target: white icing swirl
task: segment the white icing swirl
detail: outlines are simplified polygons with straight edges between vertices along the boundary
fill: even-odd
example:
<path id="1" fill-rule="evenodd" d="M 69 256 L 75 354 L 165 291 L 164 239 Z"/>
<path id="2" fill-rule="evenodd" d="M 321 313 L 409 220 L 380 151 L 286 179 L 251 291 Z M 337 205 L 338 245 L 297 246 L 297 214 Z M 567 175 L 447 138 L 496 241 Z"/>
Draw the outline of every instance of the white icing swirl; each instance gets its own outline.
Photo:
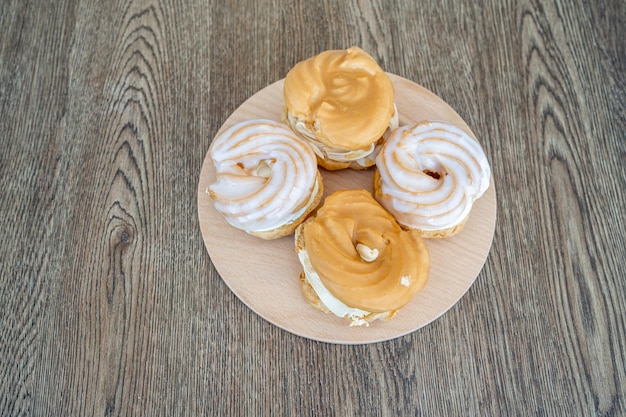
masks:
<path id="1" fill-rule="evenodd" d="M 459 225 L 469 213 L 474 201 L 483 195 L 489 186 L 491 171 L 486 157 L 479 143 L 458 127 L 446 122 L 437 122 L 427 121 L 414 126 L 405 126 L 393 131 L 375 161 L 381 178 L 381 191 L 377 196 L 380 202 L 396 219 L 400 223 L 408 227 L 428 231 L 442 230 Z"/>
<path id="2" fill-rule="evenodd" d="M 310 146 L 296 136 L 286 125 L 270 120 L 258 119 L 241 122 L 229 128 L 215 138 L 210 149 L 210 155 L 216 170 L 216 182 L 209 186 L 208 192 L 214 202 L 214 206 L 232 226 L 250 232 L 260 232 L 274 229 L 294 221 L 305 211 L 318 189 L 316 157 Z"/>

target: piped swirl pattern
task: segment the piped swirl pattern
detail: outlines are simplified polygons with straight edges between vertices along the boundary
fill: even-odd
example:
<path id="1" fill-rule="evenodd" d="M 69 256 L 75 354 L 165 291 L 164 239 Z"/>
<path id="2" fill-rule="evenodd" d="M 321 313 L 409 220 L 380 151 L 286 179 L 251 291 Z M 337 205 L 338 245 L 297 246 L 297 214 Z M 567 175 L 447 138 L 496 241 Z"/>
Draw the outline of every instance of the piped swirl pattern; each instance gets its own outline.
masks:
<path id="1" fill-rule="evenodd" d="M 374 199 L 370 193 L 364 190 L 340 190 L 328 197 L 313 219 L 300 226 L 299 232 L 304 236 L 305 248 L 296 249 L 306 251 L 313 269 L 329 292 L 348 307 L 360 309 L 370 313 L 386 312 L 396 310 L 406 305 L 427 281 L 430 261 L 428 249 L 418 232 L 402 230 L 393 218 Z"/>
<path id="2" fill-rule="evenodd" d="M 310 146 L 296 136 L 286 125 L 270 120 L 249 120 L 230 127 L 214 139 L 209 152 L 216 170 L 216 181 L 207 189 L 216 209 L 232 226 L 250 232 L 256 232 L 272 230 L 294 221 L 302 216 L 320 187 L 315 155 Z"/>
<path id="3" fill-rule="evenodd" d="M 479 143 L 458 127 L 446 122 L 433 122 L 429 121 L 412 126 L 405 126 L 393 131 L 377 157 L 376 164 L 380 181 L 379 187 L 375 186 L 377 199 L 396 219 L 399 223 L 407 227 L 425 231 L 449 229 L 459 225 L 468 215 L 475 200 L 482 196 L 489 186 L 491 171 L 486 157 Z"/>

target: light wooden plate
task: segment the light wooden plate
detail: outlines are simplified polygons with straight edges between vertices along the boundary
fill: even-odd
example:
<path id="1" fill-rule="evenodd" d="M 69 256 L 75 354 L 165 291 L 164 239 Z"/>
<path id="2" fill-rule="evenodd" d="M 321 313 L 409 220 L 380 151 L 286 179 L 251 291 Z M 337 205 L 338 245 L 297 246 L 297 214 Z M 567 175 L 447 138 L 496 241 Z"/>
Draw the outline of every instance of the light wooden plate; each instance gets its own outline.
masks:
<path id="1" fill-rule="evenodd" d="M 263 318 L 287 331 L 307 338 L 331 343 L 358 344 L 377 342 L 392 339 L 417 330 L 441 316 L 459 300 L 473 283 L 483 266 L 491 246 L 496 220 L 496 194 L 493 182 L 484 196 L 476 202 L 464 230 L 452 238 L 426 240 L 431 256 L 431 270 L 428 283 L 422 291 L 389 322 L 377 321 L 366 327 L 349 327 L 347 320 L 315 310 L 306 303 L 301 295 L 298 278 L 301 268 L 294 247 L 293 235 L 272 241 L 265 241 L 251 236 L 230 226 L 214 208 L 206 192 L 207 188 L 215 179 L 215 171 L 211 160 L 207 152 L 199 179 L 198 192 L 198 214 L 202 235 L 211 260 L 227 285 L 246 305 Z M 452 122 L 474 136 L 460 116 L 441 99 L 426 89 L 404 78 L 389 74 L 394 84 L 401 125 L 411 125 L 424 120 L 440 120 Z M 283 105 L 283 79 L 261 90 L 245 102 L 226 120 L 220 131 L 240 121 L 258 118 L 265 118 L 280 121 L 280 112 Z M 372 170 L 329 172 L 322 170 L 326 196 L 337 190 L 362 188 L 372 191 Z"/>

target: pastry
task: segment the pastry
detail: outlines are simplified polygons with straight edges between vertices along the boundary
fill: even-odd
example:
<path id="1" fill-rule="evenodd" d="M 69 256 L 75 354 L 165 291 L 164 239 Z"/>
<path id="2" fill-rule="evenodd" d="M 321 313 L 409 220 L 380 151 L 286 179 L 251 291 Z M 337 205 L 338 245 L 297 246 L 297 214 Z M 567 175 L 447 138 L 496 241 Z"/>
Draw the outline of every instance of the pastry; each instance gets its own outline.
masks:
<path id="1" fill-rule="evenodd" d="M 318 309 L 348 319 L 351 325 L 367 325 L 375 319 L 390 320 L 398 310 L 406 305 L 425 284 L 428 278 L 430 261 L 428 249 L 419 233 L 402 229 L 388 212 L 376 202 L 368 190 L 340 190 L 329 196 L 317 213 L 298 227 L 295 236 L 296 251 L 304 271 L 300 276 L 301 290 L 308 303 Z"/>
<path id="2" fill-rule="evenodd" d="M 296 64 L 287 74 L 284 84 L 284 120 L 300 137 L 308 141 L 313 147 L 317 155 L 319 165 L 329 170 L 349 168 L 358 169 L 366 169 L 374 164 L 375 157 L 384 139 L 384 135 L 398 126 L 398 115 L 394 100 L 394 90 L 391 80 L 371 56 L 358 47 L 352 47 L 346 50 L 329 50 Z"/>
<path id="3" fill-rule="evenodd" d="M 460 128 L 447 122 L 426 121 L 413 126 L 404 126 L 392 132 L 377 157 L 373 184 L 375 197 L 395 218 L 405 228 L 417 230 L 425 237 L 449 237 L 461 231 L 468 218 L 474 201 L 482 196 L 490 184 L 490 167 L 480 144 Z"/>
<path id="4" fill-rule="evenodd" d="M 265 239 L 274 239 L 291 234 L 310 212 L 316 208 L 321 200 L 323 191 L 322 179 L 316 164 L 316 157 L 310 146 L 299 138 L 285 125 L 276 121 L 258 119 L 241 122 L 227 129 L 213 140 L 209 153 L 216 171 L 216 181 L 208 187 L 207 191 L 214 204 L 215 209 L 222 214 L 229 224 L 250 234 Z"/>

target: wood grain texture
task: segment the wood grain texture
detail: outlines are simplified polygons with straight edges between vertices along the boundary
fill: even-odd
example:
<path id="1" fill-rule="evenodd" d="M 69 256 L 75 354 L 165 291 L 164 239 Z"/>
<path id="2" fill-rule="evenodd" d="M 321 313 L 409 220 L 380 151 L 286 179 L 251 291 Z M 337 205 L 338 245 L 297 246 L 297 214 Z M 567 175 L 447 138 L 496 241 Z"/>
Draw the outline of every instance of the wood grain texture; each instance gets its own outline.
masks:
<path id="1" fill-rule="evenodd" d="M 621 265 L 626 255 L 626 4 L 622 1 L 547 0 L 463 2 L 355 0 L 314 2 L 189 0 L 94 2 L 0 1 L 0 212 L 0 416 L 117 415 L 577 415 L 620 416 L 626 414 L 626 292 Z M 417 332 L 392 341 L 364 346 L 335 346 L 295 337 L 258 317 L 233 295 L 217 274 L 203 246 L 196 210 L 198 176 L 211 139 L 230 114 L 253 93 L 280 79 L 296 62 L 323 50 L 355 45 L 368 50 L 386 70 L 424 85 L 452 106 L 482 141 L 498 185 L 498 216 L 493 247 L 482 272 L 468 293 L 445 316 Z"/>

